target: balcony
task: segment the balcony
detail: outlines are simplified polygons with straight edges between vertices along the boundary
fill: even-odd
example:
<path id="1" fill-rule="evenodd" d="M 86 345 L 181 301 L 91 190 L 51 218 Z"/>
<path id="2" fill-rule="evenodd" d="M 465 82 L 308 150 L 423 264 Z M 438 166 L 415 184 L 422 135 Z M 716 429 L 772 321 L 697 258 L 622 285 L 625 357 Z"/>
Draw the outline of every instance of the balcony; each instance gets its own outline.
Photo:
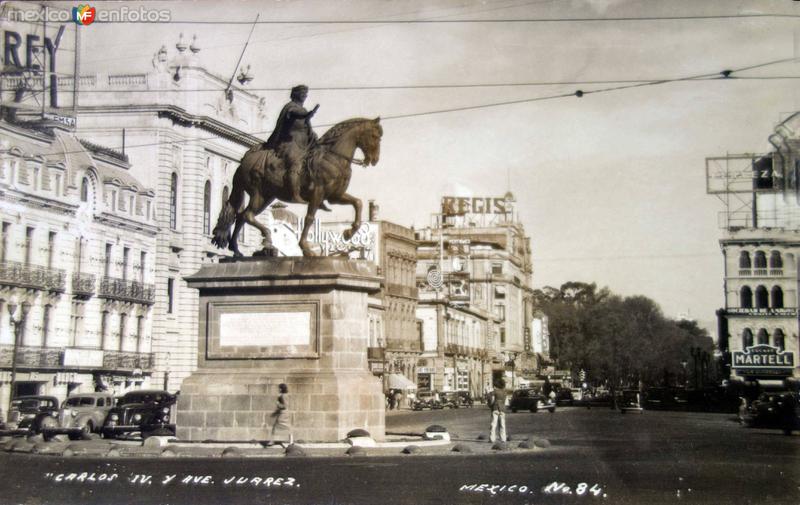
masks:
<path id="1" fill-rule="evenodd" d="M 765 268 L 757 268 L 753 270 L 753 275 L 756 276 L 767 276 L 769 271 Z"/>
<path id="2" fill-rule="evenodd" d="M 0 262 L 0 285 L 48 291 L 61 293 L 65 291 L 66 277 L 64 270 L 56 269 L 10 261 Z"/>
<path id="3" fill-rule="evenodd" d="M 53 369 L 58 369 L 62 368 L 63 354 L 63 349 L 53 348 L 19 346 L 17 349 L 17 367 L 26 368 Z M 9 368 L 12 366 L 12 358 L 14 346 L 10 345 L 2 345 L 0 348 L 0 367 Z"/>
<path id="4" fill-rule="evenodd" d="M 88 298 L 94 295 L 95 291 L 95 275 L 78 272 L 73 274 L 72 279 L 72 289 L 73 295 Z"/>
<path id="5" fill-rule="evenodd" d="M 155 302 L 155 289 L 153 284 L 143 284 L 139 282 L 109 277 L 103 277 L 100 283 L 100 287 L 98 293 L 98 297 L 121 301 L 151 305 Z"/>
<path id="6" fill-rule="evenodd" d="M 144 372 L 152 371 L 154 364 L 153 353 L 142 353 L 118 351 L 104 351 L 103 362 L 103 369 L 118 371 L 132 371 L 138 368 Z"/>
<path id="7" fill-rule="evenodd" d="M 385 349 L 382 347 L 367 347 L 368 355 L 368 361 L 384 361 L 385 357 Z"/>

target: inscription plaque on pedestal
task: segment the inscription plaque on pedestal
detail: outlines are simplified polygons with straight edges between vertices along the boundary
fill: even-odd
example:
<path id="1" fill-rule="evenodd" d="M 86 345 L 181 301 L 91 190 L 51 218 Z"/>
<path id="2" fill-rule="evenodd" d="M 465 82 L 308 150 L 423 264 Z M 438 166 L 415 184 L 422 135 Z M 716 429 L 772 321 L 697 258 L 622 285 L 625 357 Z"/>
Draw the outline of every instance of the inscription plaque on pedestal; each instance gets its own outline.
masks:
<path id="1" fill-rule="evenodd" d="M 208 304 L 207 359 L 228 359 L 313 358 L 318 357 L 318 304 L 313 302 L 293 303 L 272 303 L 268 302 L 250 303 L 213 302 Z"/>

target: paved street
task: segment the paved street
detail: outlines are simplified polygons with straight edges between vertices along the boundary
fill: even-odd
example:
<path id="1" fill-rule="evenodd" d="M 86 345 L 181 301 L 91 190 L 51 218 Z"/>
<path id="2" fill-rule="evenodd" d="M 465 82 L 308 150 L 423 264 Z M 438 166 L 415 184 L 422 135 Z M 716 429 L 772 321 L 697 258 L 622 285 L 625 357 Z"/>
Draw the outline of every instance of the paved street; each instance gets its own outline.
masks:
<path id="1" fill-rule="evenodd" d="M 529 436 L 544 436 L 553 444 L 549 450 L 453 455 L 419 455 L 245 459 L 200 459 L 192 458 L 120 459 L 64 458 L 0 452 L 0 469 L 3 485 L 0 503 L 183 503 L 394 504 L 507 503 L 511 504 L 588 503 L 622 503 L 795 504 L 800 502 L 800 436 L 785 437 L 777 430 L 743 429 L 726 414 L 655 412 L 622 415 L 608 409 L 562 408 L 552 415 L 546 412 L 507 414 L 512 443 Z M 455 439 L 474 440 L 487 433 L 488 410 L 482 406 L 471 409 L 387 413 L 387 431 L 394 433 L 418 433 L 434 422 L 447 427 Z M 93 482 L 64 481 L 69 472 L 95 474 Z M 144 484 L 138 474 L 152 477 Z"/>

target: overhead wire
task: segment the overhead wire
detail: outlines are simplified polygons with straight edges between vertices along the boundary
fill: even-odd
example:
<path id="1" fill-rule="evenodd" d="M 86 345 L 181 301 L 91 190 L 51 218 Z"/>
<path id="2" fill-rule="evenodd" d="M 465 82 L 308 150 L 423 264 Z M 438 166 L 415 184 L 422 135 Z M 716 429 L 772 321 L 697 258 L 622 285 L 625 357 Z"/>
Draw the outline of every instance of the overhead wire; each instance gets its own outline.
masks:
<path id="1" fill-rule="evenodd" d="M 587 95 L 619 91 L 678 82 L 687 82 L 701 80 L 733 80 L 732 75 L 737 72 L 770 66 L 795 60 L 795 58 L 784 58 L 739 68 L 675 78 L 656 80 L 590 90 L 577 90 L 573 92 L 497 102 L 401 114 L 381 116 L 381 120 L 385 121 L 482 109 L 525 103 L 530 103 L 572 97 L 582 98 Z M 213 136 L 161 142 L 126 145 L 126 149 L 164 145 L 178 144 L 187 142 L 218 139 L 218 136 Z M 0 103 L 2 106 L 19 109 L 36 110 L 16 104 Z M 272 130 L 248 133 L 245 134 L 254 137 L 258 135 L 269 134 Z M 332 126 L 336 123 L 318 124 L 317 127 L 327 127 Z"/>

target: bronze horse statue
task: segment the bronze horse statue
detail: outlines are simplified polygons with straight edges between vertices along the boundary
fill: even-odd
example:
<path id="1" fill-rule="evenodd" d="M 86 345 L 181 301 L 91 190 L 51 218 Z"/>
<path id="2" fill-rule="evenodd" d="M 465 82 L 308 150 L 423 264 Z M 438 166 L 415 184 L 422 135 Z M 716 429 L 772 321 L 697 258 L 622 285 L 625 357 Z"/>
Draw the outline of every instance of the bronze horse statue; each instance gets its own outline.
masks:
<path id="1" fill-rule="evenodd" d="M 344 234 L 346 241 L 360 228 L 362 204 L 360 200 L 346 192 L 352 174 L 351 163 L 374 166 L 379 160 L 381 139 L 383 132 L 379 117 L 375 119 L 354 118 L 341 122 L 333 126 L 315 143 L 308 149 L 304 159 L 300 195 L 308 204 L 302 232 L 298 243 L 305 257 L 315 255 L 307 241 L 307 234 L 314 221 L 315 214 L 326 199 L 331 204 L 352 205 L 355 211 L 354 222 Z M 242 226 L 247 223 L 259 229 L 263 237 L 265 250 L 272 246 L 269 228 L 255 219 L 262 212 L 276 199 L 292 203 L 292 193 L 287 183 L 285 162 L 272 149 L 264 149 L 259 145 L 250 149 L 243 157 L 234 175 L 232 188 L 228 201 L 224 203 L 213 232 L 212 243 L 221 248 L 227 247 L 238 257 L 242 256 L 237 239 Z M 364 156 L 363 161 L 353 160 L 356 148 L 361 150 Z M 249 196 L 249 203 L 243 207 L 245 191 Z M 229 229 L 234 222 L 233 233 Z"/>

